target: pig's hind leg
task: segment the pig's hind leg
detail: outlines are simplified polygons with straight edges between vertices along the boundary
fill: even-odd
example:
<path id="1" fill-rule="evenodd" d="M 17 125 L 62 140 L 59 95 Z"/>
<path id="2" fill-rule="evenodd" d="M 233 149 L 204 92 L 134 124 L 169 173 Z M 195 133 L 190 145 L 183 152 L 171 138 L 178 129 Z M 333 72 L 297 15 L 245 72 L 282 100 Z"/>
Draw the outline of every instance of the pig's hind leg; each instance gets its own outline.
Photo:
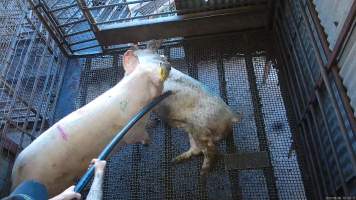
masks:
<path id="1" fill-rule="evenodd" d="M 190 145 L 190 149 L 187 151 L 174 158 L 172 161 L 172 163 L 179 163 L 185 160 L 187 160 L 191 158 L 192 156 L 196 156 L 201 154 L 202 152 L 200 148 L 198 146 L 191 134 L 188 133 L 189 137 Z"/>
<path id="2" fill-rule="evenodd" d="M 212 137 L 208 137 L 204 136 L 200 138 L 199 139 L 199 143 L 201 143 L 202 147 L 202 152 L 204 156 L 204 158 L 202 168 L 200 174 L 202 176 L 206 176 L 210 170 L 216 160 L 217 154 L 218 153 Z"/>

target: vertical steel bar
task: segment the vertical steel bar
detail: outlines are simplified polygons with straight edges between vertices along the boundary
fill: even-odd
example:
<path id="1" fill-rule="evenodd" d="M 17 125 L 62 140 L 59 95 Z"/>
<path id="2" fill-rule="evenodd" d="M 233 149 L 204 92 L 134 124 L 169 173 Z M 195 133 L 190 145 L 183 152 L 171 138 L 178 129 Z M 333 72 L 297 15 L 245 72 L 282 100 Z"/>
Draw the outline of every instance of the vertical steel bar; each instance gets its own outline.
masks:
<path id="1" fill-rule="evenodd" d="M 328 196 L 329 196 L 329 190 L 326 184 L 326 181 L 324 177 L 323 170 L 322 172 L 323 166 L 320 161 L 321 154 L 320 153 L 315 142 L 314 137 L 315 134 L 312 126 L 310 120 L 310 115 L 307 114 L 305 119 L 306 125 L 305 123 L 306 129 L 307 131 L 305 136 L 307 145 L 307 149 L 308 147 L 310 152 L 310 157 L 311 159 L 316 161 L 316 164 L 315 169 L 318 169 L 319 167 L 319 172 L 316 171 L 316 175 L 317 175 L 320 177 L 321 181 L 321 185 L 323 189 L 324 198 Z M 308 136 L 308 132 L 309 134 L 309 139 Z M 309 142 L 310 139 L 310 144 Z M 326 168 L 328 167 L 327 165 Z"/>
<path id="2" fill-rule="evenodd" d="M 9 110 L 6 116 L 6 117 L 11 118 L 11 114 L 14 107 L 16 103 L 16 101 L 21 84 L 21 82 L 20 78 L 23 77 L 25 70 L 26 66 L 26 62 L 27 64 L 29 58 L 29 54 L 30 54 L 35 41 L 36 35 L 37 34 L 33 34 L 31 38 L 31 40 L 26 52 L 25 56 L 22 63 L 24 63 L 22 66 L 19 76 L 17 77 L 18 79 L 16 83 L 15 90 L 14 88 L 15 93 L 13 95 L 12 100 L 10 104 Z M 8 123 L 6 123 L 4 129 L 3 127 L 3 132 L 6 132 L 8 127 Z M 21 65 L 21 62 L 19 62 L 16 68 L 16 70 L 18 66 Z M 14 79 L 16 78 L 15 76 Z"/>
<path id="3" fill-rule="evenodd" d="M 224 62 L 222 53 L 219 53 L 217 63 L 217 67 L 219 82 L 219 87 L 221 96 L 225 103 L 228 104 L 228 100 L 226 86 L 226 80 L 225 75 Z M 239 172 L 236 170 L 232 170 L 228 172 L 229 180 L 231 184 L 232 190 L 232 196 L 233 200 L 242 199 L 242 193 L 241 188 L 239 185 Z M 232 133 L 230 134 L 228 134 L 228 135 L 225 141 L 226 141 L 226 152 L 230 154 L 232 153 L 236 153 L 237 147 L 234 141 L 234 137 Z M 218 52 L 223 52 L 223 51 L 219 49 Z"/>
<path id="4" fill-rule="evenodd" d="M 53 54 L 51 59 L 50 64 L 47 68 L 46 77 L 45 82 L 43 86 L 43 89 L 40 95 L 40 102 L 42 102 L 44 101 L 44 97 L 46 89 L 48 85 L 48 83 L 52 69 L 54 68 L 53 63 L 54 63 L 54 59 L 55 55 Z M 42 103 L 35 117 L 34 124 L 31 133 L 31 135 L 35 135 L 34 134 L 37 128 L 37 126 L 39 122 L 39 116 L 42 110 L 43 105 Z M 45 116 L 43 116 L 42 121 L 46 120 L 45 119 Z"/>
<path id="5" fill-rule="evenodd" d="M 259 140 L 259 147 L 260 151 L 268 152 L 268 157 L 270 167 L 263 169 L 264 174 L 267 184 L 268 192 L 270 199 L 279 199 L 278 194 L 278 190 L 276 184 L 276 179 L 274 173 L 274 168 L 271 162 L 271 154 L 268 143 L 263 116 L 261 99 L 258 93 L 258 88 L 256 82 L 256 77 L 254 73 L 254 69 L 252 52 L 250 52 L 245 56 L 246 68 L 251 94 L 253 106 L 254 116 L 256 124 L 258 140 Z"/>
<path id="6" fill-rule="evenodd" d="M 59 71 L 60 67 L 58 61 L 54 67 L 55 69 L 54 73 L 51 74 L 52 76 L 51 84 L 49 90 L 47 91 L 49 91 L 47 95 L 45 106 L 44 113 L 43 115 L 44 119 L 42 119 L 40 129 L 40 131 L 41 133 L 44 127 L 46 121 L 47 123 L 48 112 L 49 114 L 48 109 L 50 102 L 51 98 L 51 94 L 53 90 L 54 84 L 56 80 L 55 76 Z M 45 99 L 42 98 L 42 103 Z"/>
<path id="7" fill-rule="evenodd" d="M 302 101 L 302 107 L 301 105 L 302 110 L 301 111 L 306 107 L 306 102 L 310 95 L 309 94 L 305 94 L 306 89 L 305 88 L 307 87 L 305 81 L 303 74 L 301 71 L 300 66 L 300 64 L 297 58 L 295 50 L 293 46 L 293 45 L 288 45 L 288 40 L 284 37 L 285 33 L 284 34 L 283 28 L 280 23 L 278 19 L 277 21 L 277 27 L 279 27 L 280 33 L 282 37 L 282 41 L 284 44 L 285 49 L 287 49 L 291 58 L 292 64 L 295 68 L 294 71 L 295 76 L 292 76 L 297 80 L 297 84 L 299 87 L 300 95 L 299 97 Z M 303 115 L 299 116 L 302 117 L 302 116 Z M 301 82 L 302 84 L 299 83 Z M 298 73 L 299 71 L 299 75 Z"/>
<path id="8" fill-rule="evenodd" d="M 334 144 L 331 136 L 331 132 L 329 128 L 325 113 L 320 95 L 318 94 L 320 93 L 316 93 L 316 98 L 317 98 L 320 111 L 324 123 L 325 129 L 326 127 L 327 136 L 331 145 L 332 150 L 333 154 L 334 158 L 335 157 L 337 169 L 341 176 L 340 176 L 343 187 L 348 194 L 349 192 L 349 191 L 346 185 L 346 182 L 344 178 L 344 175 L 340 166 L 341 166 L 340 162 L 338 159 L 336 148 Z"/>
<path id="9" fill-rule="evenodd" d="M 279 20 L 277 20 L 280 25 L 281 29 L 283 35 L 282 36 L 288 44 L 288 40 L 291 47 L 291 55 L 294 55 L 294 57 L 293 57 L 296 61 L 297 65 L 293 65 L 296 66 L 301 77 L 301 81 L 307 96 L 306 100 L 304 102 L 304 109 L 305 109 L 311 96 L 312 95 L 308 92 L 312 91 L 312 89 L 308 88 L 308 82 L 306 76 L 305 78 L 305 73 L 303 73 L 302 66 L 298 56 L 297 50 L 296 50 L 293 38 L 291 38 L 291 32 L 288 27 L 287 24 Z M 285 37 L 283 36 L 288 35 Z M 311 79 L 312 81 L 314 80 L 312 79 Z"/>
<path id="10" fill-rule="evenodd" d="M 304 67 L 307 69 L 310 80 L 312 80 L 312 85 L 315 85 L 315 79 L 311 70 L 312 67 L 308 61 L 308 58 L 305 47 L 302 43 L 301 35 L 298 28 L 299 28 L 297 24 L 293 14 L 292 14 L 290 9 L 286 9 L 288 10 L 288 13 L 284 13 L 285 18 L 290 18 L 295 29 L 297 41 L 302 51 L 302 54 L 304 59 L 307 64 L 308 65 Z M 291 31 L 287 31 L 289 35 L 291 34 Z M 285 23 L 284 25 L 286 27 L 287 27 Z M 285 29 L 288 30 L 288 28 Z"/>
<path id="11" fill-rule="evenodd" d="M 331 53 L 331 50 L 329 49 L 329 45 L 327 41 L 327 38 L 323 29 L 321 26 L 319 18 L 314 6 L 313 7 L 312 3 L 313 5 L 312 0 L 306 0 L 307 5 L 308 9 L 309 12 L 312 18 L 313 22 L 315 25 L 318 35 L 321 39 L 320 39 L 323 49 L 324 53 L 327 55 L 327 59 Z M 302 7 L 301 9 L 303 9 Z M 302 14 L 304 14 L 303 12 Z"/>
<path id="12" fill-rule="evenodd" d="M 307 156 L 307 158 L 308 159 L 309 159 L 308 165 L 309 167 L 309 171 L 311 171 L 312 181 L 314 184 L 312 185 L 316 186 L 317 191 L 318 195 L 318 199 L 323 199 L 323 197 L 321 187 L 319 183 L 319 181 L 317 177 L 317 168 L 316 168 L 311 155 Z M 303 137 L 301 137 L 304 144 L 308 153 L 310 154 L 311 153 L 310 151 L 309 144 L 306 137 L 307 132 L 305 127 L 304 120 L 302 120 L 301 124 L 300 122 L 301 136 Z"/>
<path id="13" fill-rule="evenodd" d="M 334 194 L 335 196 L 337 187 L 336 189 L 335 183 L 330 171 L 327 160 L 327 157 L 324 150 L 325 148 L 322 141 L 321 134 L 322 134 L 319 128 L 319 124 L 318 124 L 315 111 L 313 105 L 311 105 L 310 109 L 314 125 L 316 128 L 317 141 L 319 142 L 320 148 L 322 148 L 324 149 L 320 151 L 322 156 L 327 170 L 328 176 L 330 176 L 330 182 L 334 185 L 332 185 L 335 190 L 333 192 L 333 196 Z M 349 192 L 347 186 L 346 186 L 342 171 L 341 170 L 340 165 L 336 152 L 335 146 L 333 142 L 330 139 L 330 137 L 328 137 L 328 140 L 331 145 L 332 154 L 333 156 L 332 157 L 335 161 L 337 170 L 340 178 L 343 190 L 346 195 L 349 195 Z M 327 133 L 328 136 L 330 133 Z M 326 129 L 327 131 L 328 132 L 328 129 Z M 327 126 L 327 124 L 324 125 Z"/>
<path id="14" fill-rule="evenodd" d="M 341 133 L 345 141 L 347 149 L 351 157 L 351 162 L 355 173 L 356 169 L 356 156 L 349 138 L 347 134 L 346 128 L 343 120 L 341 112 L 337 104 L 337 101 L 334 93 L 332 90 L 328 76 L 326 70 L 323 66 L 323 64 L 320 53 L 318 50 L 315 39 L 313 34 L 308 20 L 307 20 L 305 15 L 303 14 L 302 16 L 304 21 L 307 28 L 307 30 L 312 40 L 311 43 L 315 52 L 316 57 L 317 61 L 319 64 L 321 75 L 327 90 L 330 99 L 333 107 L 335 111 Z M 302 9 L 304 14 L 305 13 L 305 9 Z M 289 8 L 289 4 L 287 3 L 287 4 Z M 354 136 L 353 134 L 354 138 L 355 140 L 355 134 Z"/>
<path id="15" fill-rule="evenodd" d="M 28 118 L 30 114 L 30 108 L 33 105 L 32 100 L 33 102 L 35 97 L 34 97 L 36 89 L 37 88 L 40 76 L 41 68 L 45 59 L 46 53 L 47 55 L 48 49 L 46 48 L 44 48 L 36 71 L 35 78 L 31 92 L 29 99 L 29 103 L 27 111 L 27 118 L 25 122 L 21 128 L 25 130 L 27 127 L 29 122 Z M 50 37 L 48 35 L 47 41 L 49 41 Z M 33 64 L 36 65 L 36 62 Z"/>

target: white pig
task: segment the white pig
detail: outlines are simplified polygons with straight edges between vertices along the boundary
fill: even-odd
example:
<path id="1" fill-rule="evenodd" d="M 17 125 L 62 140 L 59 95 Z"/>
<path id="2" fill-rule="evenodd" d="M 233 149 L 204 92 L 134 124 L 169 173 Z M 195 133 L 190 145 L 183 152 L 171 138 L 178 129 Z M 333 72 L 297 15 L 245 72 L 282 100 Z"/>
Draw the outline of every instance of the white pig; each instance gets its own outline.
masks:
<path id="1" fill-rule="evenodd" d="M 32 143 L 20 153 L 15 162 L 12 173 L 12 189 L 25 180 L 32 179 L 42 182 L 48 189 L 50 196 L 56 195 L 69 186 L 86 171 L 88 164 L 92 158 L 97 157 L 100 152 L 111 140 L 115 135 L 141 108 L 147 104 L 155 97 L 162 93 L 162 86 L 170 71 L 170 67 L 163 64 L 160 56 L 156 54 L 152 54 L 151 60 L 145 60 L 145 62 L 140 62 L 132 49 L 124 53 L 123 64 L 126 76 L 115 86 L 86 105 L 68 115 L 59 121 L 42 134 Z M 149 136 L 144 132 L 135 132 L 135 131 L 125 137 L 123 143 L 136 143 L 144 140 Z"/>
<path id="2" fill-rule="evenodd" d="M 172 127 L 181 128 L 188 132 L 190 143 L 190 149 L 172 160 L 173 164 L 184 160 L 189 159 L 193 156 L 203 154 L 204 158 L 201 175 L 206 175 L 211 167 L 216 157 L 217 153 L 215 143 L 225 137 L 232 132 L 232 123 L 239 122 L 241 118 L 241 114 L 238 115 L 232 112 L 228 105 L 219 97 L 212 94 L 198 81 L 187 75 L 171 67 L 171 71 L 165 83 L 163 91 L 172 90 L 173 94 L 161 102 L 154 110 L 158 115 Z M 148 44 L 148 49 L 137 51 L 138 58 L 141 60 L 149 59 L 150 55 L 157 50 L 160 45 L 160 41 L 151 40 Z"/>

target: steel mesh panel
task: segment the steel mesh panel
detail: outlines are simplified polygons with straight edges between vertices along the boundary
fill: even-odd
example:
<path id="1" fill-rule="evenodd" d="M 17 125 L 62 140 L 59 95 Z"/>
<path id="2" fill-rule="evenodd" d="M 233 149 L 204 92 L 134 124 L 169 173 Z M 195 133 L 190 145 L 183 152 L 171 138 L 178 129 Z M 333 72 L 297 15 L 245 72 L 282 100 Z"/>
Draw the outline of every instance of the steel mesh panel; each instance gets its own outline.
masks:
<path id="1" fill-rule="evenodd" d="M 276 182 L 280 197 L 284 199 L 291 199 L 290 197 L 293 193 L 295 199 L 305 199 L 306 197 L 304 192 L 304 188 L 296 155 L 294 154 L 290 156 L 288 152 L 292 144 L 292 134 L 290 129 L 282 96 L 279 86 L 279 82 L 277 72 L 277 70 L 273 68 L 268 77 L 266 84 L 262 84 L 263 80 L 264 66 L 266 61 L 264 56 L 253 57 L 254 68 L 257 80 L 257 83 L 262 103 L 262 107 L 268 142 L 269 143 L 274 171 L 276 178 Z"/>
<path id="2" fill-rule="evenodd" d="M 223 159 L 219 159 L 209 175 L 205 185 L 201 180 L 199 174 L 202 162 L 202 157 L 197 157 L 189 161 L 176 165 L 170 163 L 171 159 L 189 149 L 189 142 L 187 134 L 182 130 L 169 127 L 154 114 L 150 117 L 153 124 L 147 128 L 152 140 L 149 146 L 137 145 L 128 145 L 109 159 L 104 182 L 104 199 L 234 199 L 238 198 L 247 199 L 306 199 L 302 177 L 296 154 L 288 155 L 293 139 L 286 114 L 276 69 L 272 69 L 266 84 L 262 84 L 263 71 L 265 63 L 265 54 L 257 54 L 250 57 L 236 49 L 234 45 L 225 45 L 229 48 L 220 48 L 214 43 L 209 46 L 207 41 L 204 46 L 200 45 L 182 43 L 163 48 L 158 51 L 167 56 L 173 67 L 197 79 L 205 85 L 212 94 L 223 96 L 226 92 L 226 101 L 235 112 L 243 112 L 243 121 L 239 124 L 234 124 L 232 140 L 222 141 L 218 144 L 218 149 L 221 154 L 229 153 L 258 152 L 262 150 L 269 150 L 271 167 L 255 169 L 225 170 Z M 124 76 L 120 57 L 105 56 L 105 57 L 87 58 L 83 68 L 77 105 L 78 107 L 85 104 L 111 87 Z M 256 96 L 261 105 L 261 119 L 255 115 Z M 256 88 L 251 86 L 252 79 L 256 81 Z"/>

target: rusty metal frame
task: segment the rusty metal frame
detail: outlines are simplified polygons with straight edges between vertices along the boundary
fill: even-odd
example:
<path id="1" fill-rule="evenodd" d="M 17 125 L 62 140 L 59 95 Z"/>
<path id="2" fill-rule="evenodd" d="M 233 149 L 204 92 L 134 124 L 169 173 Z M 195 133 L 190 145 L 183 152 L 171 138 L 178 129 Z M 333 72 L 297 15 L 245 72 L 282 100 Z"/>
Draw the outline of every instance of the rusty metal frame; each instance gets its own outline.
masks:
<path id="1" fill-rule="evenodd" d="M 341 182 L 340 186 L 336 186 L 332 179 L 330 181 L 330 170 L 326 166 L 329 182 L 335 190 L 330 192 L 332 194 L 337 194 L 341 185 L 344 194 L 350 194 L 349 188 L 347 187 L 345 179 L 341 169 L 335 147 L 332 140 L 321 98 L 319 91 L 322 87 L 322 83 L 326 87 L 326 91 L 334 109 L 338 122 L 339 127 L 343 140 L 346 145 L 347 151 L 351 157 L 351 163 L 353 167 L 353 171 L 356 172 L 356 157 L 346 131 L 347 130 L 341 113 L 341 109 L 338 105 L 335 94 L 331 87 L 331 81 L 329 75 L 328 67 L 330 67 L 336 86 L 342 101 L 343 107 L 347 113 L 350 124 L 354 133 L 354 122 L 355 120 L 350 103 L 338 72 L 338 68 L 335 60 L 350 30 L 350 28 L 355 16 L 355 7 L 356 3 L 354 2 L 338 40 L 337 45 L 332 53 L 328 48 L 325 33 L 321 34 L 322 30 L 321 26 L 311 2 L 308 0 L 305 6 L 300 2 L 301 14 L 301 22 L 305 27 L 308 35 L 310 39 L 310 43 L 313 48 L 313 52 L 317 62 L 316 65 L 319 66 L 319 76 L 315 77 L 311 71 L 311 64 L 308 62 L 306 50 L 302 42 L 299 30 L 294 16 L 291 10 L 291 1 L 289 0 L 283 3 L 283 8 L 280 7 L 281 1 L 278 2 L 279 7 L 277 12 L 286 16 L 275 16 L 275 29 L 277 33 L 281 38 L 278 38 L 279 42 L 276 43 L 283 49 L 287 49 L 291 59 L 282 51 L 279 52 L 285 61 L 293 62 L 291 66 L 300 73 L 299 75 L 292 73 L 287 69 L 288 76 L 297 80 L 294 83 L 291 79 L 287 85 L 294 100 L 297 100 L 299 95 L 303 93 L 306 86 L 304 74 L 300 69 L 302 66 L 300 62 L 297 58 L 300 56 L 306 61 L 307 76 L 309 76 L 315 85 L 313 93 L 307 94 L 306 103 L 302 95 L 302 104 L 295 102 L 293 109 L 298 118 L 300 127 L 305 138 L 308 133 L 313 141 L 309 144 L 305 144 L 309 150 L 317 146 L 316 141 L 320 141 L 319 125 L 316 118 L 314 107 L 316 102 L 319 105 L 323 123 L 324 123 L 332 151 L 333 158 L 336 162 L 336 166 Z M 294 41 L 291 37 L 291 33 L 289 28 L 281 18 L 291 18 L 292 26 L 295 30 L 295 36 Z M 322 56 L 317 44 L 317 41 L 322 44 L 323 50 L 327 59 L 327 63 L 323 62 Z M 326 162 L 324 151 L 321 159 L 316 158 L 316 163 L 320 166 Z M 318 39 L 315 37 L 311 28 L 314 25 L 319 35 Z M 317 172 L 310 170 L 311 173 L 314 178 L 314 182 L 318 183 L 315 177 Z M 299 45 L 301 50 L 297 53 L 294 49 L 294 45 Z M 311 169 L 315 168 L 314 159 L 310 159 Z M 317 138 L 311 134 L 313 133 L 312 128 L 314 126 L 317 133 Z M 324 190 L 328 188 L 322 179 Z M 310 13 L 311 19 L 307 14 L 307 9 Z M 318 190 L 319 195 L 322 194 L 319 188 Z M 286 33 L 281 32 L 285 28 Z"/>

